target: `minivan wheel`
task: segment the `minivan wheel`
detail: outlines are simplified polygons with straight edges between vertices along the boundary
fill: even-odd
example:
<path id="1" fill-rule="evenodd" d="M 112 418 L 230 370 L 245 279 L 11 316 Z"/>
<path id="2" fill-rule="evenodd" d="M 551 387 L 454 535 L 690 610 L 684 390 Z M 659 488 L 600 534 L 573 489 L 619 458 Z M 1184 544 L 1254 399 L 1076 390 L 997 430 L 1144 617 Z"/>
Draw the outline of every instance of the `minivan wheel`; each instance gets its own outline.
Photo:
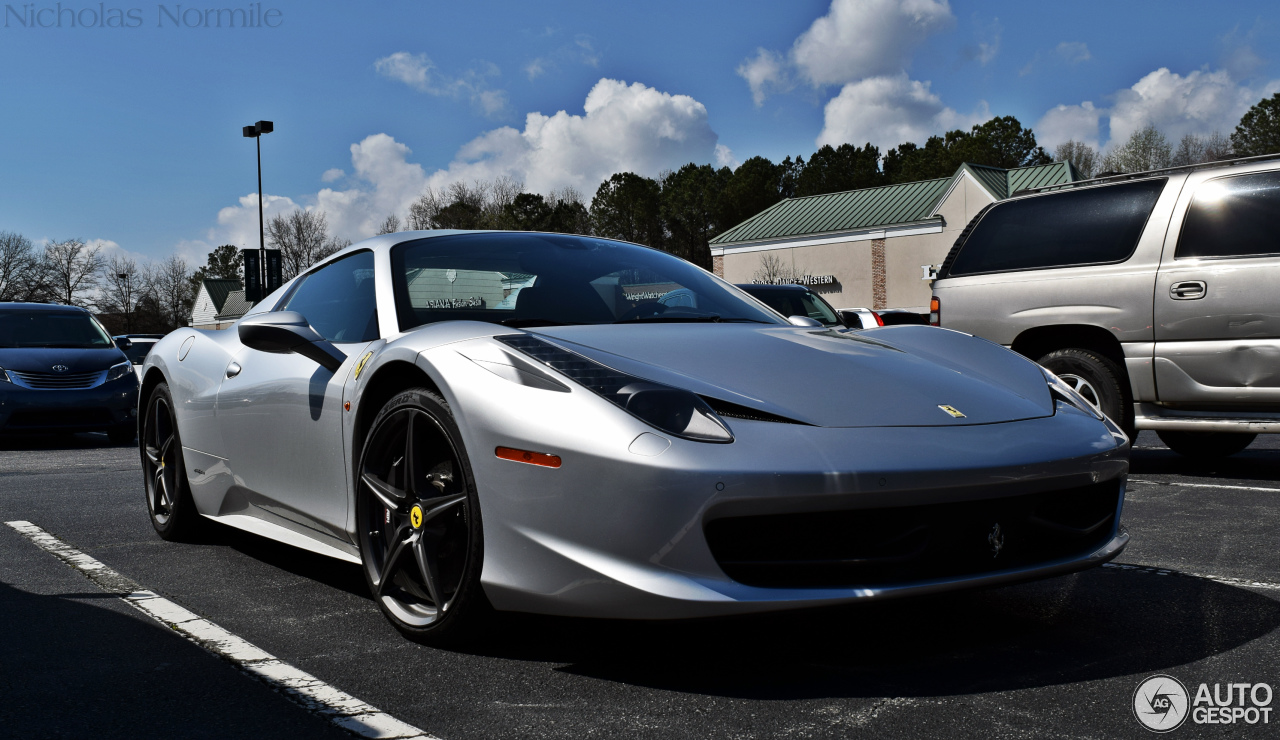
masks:
<path id="1" fill-rule="evenodd" d="M 1218 432 L 1202 432 L 1165 430 L 1157 432 L 1159 437 L 1170 449 L 1184 456 L 1195 459 L 1214 459 L 1234 455 L 1249 446 L 1257 435 L 1248 433 Z"/>
<path id="2" fill-rule="evenodd" d="M 1128 433 L 1130 437 L 1134 437 L 1133 411 L 1123 374 L 1113 361 L 1092 350 L 1069 348 L 1054 351 L 1042 356 L 1038 362 L 1071 386 L 1092 405 Z"/>

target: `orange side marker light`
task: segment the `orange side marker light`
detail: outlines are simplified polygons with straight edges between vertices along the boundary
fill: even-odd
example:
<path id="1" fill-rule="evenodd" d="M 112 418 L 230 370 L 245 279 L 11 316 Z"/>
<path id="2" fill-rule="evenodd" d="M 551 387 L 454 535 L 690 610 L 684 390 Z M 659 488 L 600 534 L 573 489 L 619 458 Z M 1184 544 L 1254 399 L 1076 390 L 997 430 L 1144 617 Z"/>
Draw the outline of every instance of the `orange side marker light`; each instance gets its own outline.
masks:
<path id="1" fill-rule="evenodd" d="M 558 468 L 562 465 L 560 456 L 499 446 L 494 450 L 497 458 L 518 462 L 553 468 Z"/>

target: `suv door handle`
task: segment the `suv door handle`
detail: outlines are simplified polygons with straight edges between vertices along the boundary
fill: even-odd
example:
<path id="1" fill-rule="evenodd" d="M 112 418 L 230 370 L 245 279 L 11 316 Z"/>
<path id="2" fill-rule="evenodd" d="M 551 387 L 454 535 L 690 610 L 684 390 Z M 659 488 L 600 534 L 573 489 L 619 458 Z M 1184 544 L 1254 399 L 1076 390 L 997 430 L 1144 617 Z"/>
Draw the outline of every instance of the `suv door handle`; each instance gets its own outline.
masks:
<path id="1" fill-rule="evenodd" d="M 1203 281 L 1183 281 L 1171 285 L 1170 290 L 1171 297 L 1175 300 L 1191 300 L 1203 298 L 1207 293 L 1206 283 Z"/>

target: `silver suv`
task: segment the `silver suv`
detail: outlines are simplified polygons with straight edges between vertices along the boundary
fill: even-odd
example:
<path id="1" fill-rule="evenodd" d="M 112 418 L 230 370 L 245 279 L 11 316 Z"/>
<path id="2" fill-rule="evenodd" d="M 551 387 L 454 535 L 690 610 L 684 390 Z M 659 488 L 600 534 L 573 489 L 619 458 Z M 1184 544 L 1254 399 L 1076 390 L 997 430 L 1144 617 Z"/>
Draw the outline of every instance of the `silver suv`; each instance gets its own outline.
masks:
<path id="1" fill-rule="evenodd" d="M 931 323 L 988 338 L 1032 358 L 1062 377 L 1126 431 L 1155 430 L 1170 449 L 1199 458 L 1229 455 L 1244 449 L 1259 433 L 1280 433 L 1280 157 L 1276 155 L 1105 178 L 1027 192 L 985 208 L 963 231 L 941 267 L 934 288 Z"/>

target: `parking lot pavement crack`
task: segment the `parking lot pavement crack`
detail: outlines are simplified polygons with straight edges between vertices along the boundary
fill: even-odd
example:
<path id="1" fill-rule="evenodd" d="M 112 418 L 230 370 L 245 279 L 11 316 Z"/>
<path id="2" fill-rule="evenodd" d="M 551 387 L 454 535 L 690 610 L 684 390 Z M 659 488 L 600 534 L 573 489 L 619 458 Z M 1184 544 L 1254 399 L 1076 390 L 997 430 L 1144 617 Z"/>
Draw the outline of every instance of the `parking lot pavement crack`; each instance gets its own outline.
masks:
<path id="1" fill-rule="evenodd" d="M 393 740 L 435 740 L 433 736 L 374 707 L 277 658 L 269 653 L 198 615 L 146 588 L 28 521 L 10 521 L 5 524 L 86 577 L 104 591 L 114 595 L 155 621 L 168 627 L 192 642 L 232 664 L 243 673 L 267 684 L 306 710 L 359 737 Z"/>
<path id="2" fill-rule="evenodd" d="M 1231 586 L 1267 590 L 1280 590 L 1280 583 L 1274 583 L 1270 582 L 1200 573 L 1178 571 L 1160 567 L 1116 563 L 1103 564 L 1102 569 L 1114 572 L 1132 572 L 1162 576 L 1188 577 L 1208 580 Z"/>

